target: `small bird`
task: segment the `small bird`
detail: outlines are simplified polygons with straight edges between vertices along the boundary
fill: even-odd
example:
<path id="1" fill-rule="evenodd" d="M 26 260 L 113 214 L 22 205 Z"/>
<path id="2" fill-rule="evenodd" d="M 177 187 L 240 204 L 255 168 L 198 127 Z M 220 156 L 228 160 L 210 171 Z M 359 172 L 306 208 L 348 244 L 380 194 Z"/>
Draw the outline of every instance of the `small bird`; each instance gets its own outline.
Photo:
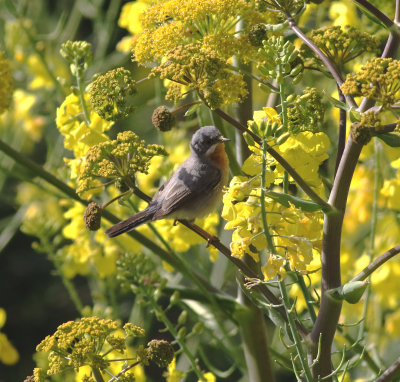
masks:
<path id="1" fill-rule="evenodd" d="M 223 137 L 218 129 L 213 126 L 204 126 L 195 132 L 190 143 L 191 156 L 181 165 L 167 182 L 161 186 L 152 199 L 146 209 L 116 224 L 107 230 L 106 234 L 111 238 L 134 229 L 147 222 L 167 218 L 181 219 L 191 221 L 197 218 L 207 216 L 216 206 L 222 195 L 223 187 L 227 184 L 229 171 L 228 158 L 225 151 L 224 144 L 228 139 Z"/>

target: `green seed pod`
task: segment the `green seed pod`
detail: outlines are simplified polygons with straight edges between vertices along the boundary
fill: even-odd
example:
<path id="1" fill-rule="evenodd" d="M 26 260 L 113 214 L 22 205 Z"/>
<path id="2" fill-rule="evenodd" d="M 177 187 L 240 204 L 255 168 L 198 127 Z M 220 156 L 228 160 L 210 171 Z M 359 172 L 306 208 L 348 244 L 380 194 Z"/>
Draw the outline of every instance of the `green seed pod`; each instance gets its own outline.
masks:
<path id="1" fill-rule="evenodd" d="M 270 120 L 268 120 L 266 128 L 265 135 L 266 137 L 271 136 L 272 136 L 272 124 Z"/>
<path id="2" fill-rule="evenodd" d="M 278 137 L 285 132 L 285 127 L 282 125 L 276 129 L 275 134 L 274 132 L 275 137 Z"/>
<path id="3" fill-rule="evenodd" d="M 294 77 L 292 82 L 296 85 L 297 84 L 302 80 L 303 73 L 301 72 L 295 77 Z"/>
<path id="4" fill-rule="evenodd" d="M 252 136 L 247 132 L 246 131 L 243 135 L 243 137 L 248 146 L 255 146 L 255 142 Z"/>
<path id="5" fill-rule="evenodd" d="M 276 121 L 272 123 L 271 130 L 271 135 L 275 134 L 276 131 L 279 126 L 278 121 L 277 123 Z"/>
<path id="6" fill-rule="evenodd" d="M 295 50 L 289 55 L 288 60 L 289 64 L 290 63 L 294 61 L 298 56 L 298 52 L 299 51 Z"/>
<path id="7" fill-rule="evenodd" d="M 292 103 L 296 100 L 297 96 L 294 94 L 290 94 L 286 99 L 287 103 Z"/>
<path id="8" fill-rule="evenodd" d="M 182 311 L 178 318 L 178 322 L 177 320 L 178 325 L 183 325 L 185 324 L 187 320 L 187 316 L 188 316 L 186 311 Z"/>
<path id="9" fill-rule="evenodd" d="M 291 71 L 291 67 L 290 63 L 285 63 L 283 66 L 284 71 L 285 73 L 289 73 Z"/>
<path id="10" fill-rule="evenodd" d="M 303 65 L 301 64 L 296 65 L 292 70 L 291 69 L 290 76 L 294 77 L 298 75 L 302 70 L 303 69 Z"/>
<path id="11" fill-rule="evenodd" d="M 276 140 L 276 142 L 278 145 L 282 144 L 290 137 L 290 133 L 288 132 L 287 132 L 283 134 Z"/>

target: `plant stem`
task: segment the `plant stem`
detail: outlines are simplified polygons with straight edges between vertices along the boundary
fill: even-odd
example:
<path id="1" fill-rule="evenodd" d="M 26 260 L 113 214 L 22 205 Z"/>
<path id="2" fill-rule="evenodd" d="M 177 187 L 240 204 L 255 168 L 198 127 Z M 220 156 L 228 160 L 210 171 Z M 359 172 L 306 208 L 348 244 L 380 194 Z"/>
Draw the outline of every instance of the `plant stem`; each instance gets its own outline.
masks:
<path id="1" fill-rule="evenodd" d="M 341 76 L 334 63 L 319 49 L 317 45 L 314 44 L 301 30 L 297 25 L 293 19 L 289 16 L 288 18 L 289 26 L 298 37 L 315 53 L 328 69 L 334 78 L 339 88 L 343 84 L 343 80 Z M 357 105 L 353 98 L 353 97 L 347 95 L 346 99 L 349 105 L 357 110 Z"/>
<path id="2" fill-rule="evenodd" d="M 347 114 L 345 110 L 341 109 L 339 111 L 340 115 L 339 120 L 339 132 L 338 137 L 337 154 L 336 159 L 335 170 L 334 174 L 336 175 L 337 170 L 344 151 L 346 136 L 346 130 Z M 345 98 L 339 86 L 338 87 L 339 100 L 342 102 L 345 102 Z"/>
<path id="3" fill-rule="evenodd" d="M 397 380 L 397 379 L 400 375 L 400 356 L 388 369 L 383 372 L 381 376 L 376 379 L 375 382 L 391 382 Z"/>
<path id="4" fill-rule="evenodd" d="M 97 368 L 92 367 L 91 370 L 94 378 L 96 382 L 104 382 L 103 376 L 102 375 L 99 369 Z"/>
<path id="5" fill-rule="evenodd" d="M 202 381 L 206 382 L 206 380 L 201 372 L 193 355 L 189 349 L 186 344 L 180 337 L 175 327 L 172 323 L 168 318 L 164 311 L 158 304 L 155 298 L 152 290 L 146 286 L 139 285 L 139 289 L 142 295 L 144 295 L 147 301 L 149 301 L 159 320 L 163 322 L 168 330 L 173 336 L 189 360 L 193 370 L 196 374 L 198 378 Z"/>
<path id="6" fill-rule="evenodd" d="M 373 4 L 366 0 L 354 0 L 354 1 L 373 14 L 387 27 L 390 28 L 394 25 L 393 21 L 385 14 L 378 9 Z"/>
<path id="7" fill-rule="evenodd" d="M 288 316 L 288 325 L 293 338 L 294 344 L 296 348 L 298 357 L 307 381 L 312 382 L 314 381 L 312 374 L 307 361 L 307 356 L 303 348 L 301 338 L 295 324 L 294 310 L 294 306 L 291 306 L 287 292 L 285 282 L 281 279 L 279 282 L 279 287 L 282 297 L 282 301 Z"/>
<path id="8" fill-rule="evenodd" d="M 262 382 L 267 380 L 271 382 L 275 381 L 272 363 L 270 358 L 267 334 L 267 330 L 263 311 L 250 299 L 242 288 L 245 281 L 243 277 L 239 276 L 238 298 L 240 302 L 246 308 L 246 313 L 238 316 L 239 320 L 239 326 L 243 341 L 243 349 L 248 370 L 248 378 L 254 382 Z M 235 112 L 236 116 L 241 123 L 245 125 L 247 121 L 252 119 L 252 81 L 251 76 L 246 76 L 245 80 L 249 93 L 247 97 L 240 103 L 235 104 Z M 235 128 L 236 155 L 237 161 L 241 166 L 245 159 L 250 155 L 250 151 L 240 131 Z M 242 260 L 251 270 L 257 274 L 260 272 L 260 265 L 255 262 L 247 253 Z M 241 62 L 235 56 L 234 61 L 234 66 L 240 71 L 251 73 L 251 65 L 247 65 Z M 237 30 L 242 30 L 244 26 L 244 22 L 240 20 L 236 26 Z"/>
<path id="9" fill-rule="evenodd" d="M 86 124 L 90 126 L 90 116 L 84 96 L 85 95 L 85 91 L 81 75 L 81 72 L 79 68 L 79 63 L 76 57 L 74 58 L 75 72 L 75 76 L 77 83 L 77 87 L 79 92 L 79 96 L 81 105 L 85 119 Z"/>
<path id="10" fill-rule="evenodd" d="M 400 244 L 390 249 L 378 257 L 365 268 L 357 275 L 352 279 L 351 278 L 350 282 L 357 281 L 363 281 L 369 277 L 373 272 L 389 260 L 395 256 L 400 253 Z"/>

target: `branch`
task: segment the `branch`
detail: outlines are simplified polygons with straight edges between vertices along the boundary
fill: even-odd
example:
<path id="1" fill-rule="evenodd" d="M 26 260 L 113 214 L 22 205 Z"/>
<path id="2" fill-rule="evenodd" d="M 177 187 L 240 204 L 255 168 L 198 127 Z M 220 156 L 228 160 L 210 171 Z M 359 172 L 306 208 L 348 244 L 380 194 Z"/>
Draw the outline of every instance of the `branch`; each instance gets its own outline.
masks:
<path id="1" fill-rule="evenodd" d="M 344 82 L 339 72 L 332 61 L 314 44 L 314 42 L 309 39 L 301 30 L 292 18 L 288 18 L 289 26 L 302 41 L 315 53 L 328 69 L 334 78 L 336 82 L 339 88 Z M 354 100 L 353 97 L 346 95 L 346 100 L 349 105 L 354 108 L 357 109 L 358 106 Z"/>
<path id="2" fill-rule="evenodd" d="M 381 376 L 376 379 L 375 382 L 388 382 L 395 381 L 400 374 L 400 356 L 390 367 L 383 372 Z"/>
<path id="3" fill-rule="evenodd" d="M 371 275 L 372 273 L 386 262 L 399 253 L 400 253 L 400 244 L 392 248 L 377 258 L 372 262 L 365 268 L 356 276 L 352 279 L 351 278 L 350 282 L 357 281 L 363 281 Z"/>
<path id="4" fill-rule="evenodd" d="M 333 210 L 331 205 L 322 199 L 306 182 L 288 162 L 275 150 L 271 146 L 267 145 L 267 151 L 291 176 L 306 194 L 315 202 L 320 205 L 322 210 L 327 213 Z M 254 141 L 260 145 L 263 143 L 260 137 L 251 131 L 244 125 L 227 114 L 223 111 L 217 107 L 214 111 L 224 119 L 238 129 L 244 133 L 248 133 L 254 140 Z"/>
<path id="5" fill-rule="evenodd" d="M 386 27 L 391 28 L 394 24 L 394 23 L 387 15 L 382 12 L 367 0 L 353 0 L 361 6 L 366 9 L 380 20 Z"/>

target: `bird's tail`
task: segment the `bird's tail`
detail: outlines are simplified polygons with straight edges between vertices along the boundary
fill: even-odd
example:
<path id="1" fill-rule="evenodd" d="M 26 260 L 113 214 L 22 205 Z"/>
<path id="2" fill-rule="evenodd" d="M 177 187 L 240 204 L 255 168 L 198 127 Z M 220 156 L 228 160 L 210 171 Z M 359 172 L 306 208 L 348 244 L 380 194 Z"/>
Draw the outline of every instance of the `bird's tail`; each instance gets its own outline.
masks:
<path id="1" fill-rule="evenodd" d="M 148 206 L 145 210 L 141 211 L 134 215 L 114 225 L 105 231 L 109 238 L 115 237 L 124 233 L 130 231 L 152 219 L 157 209 L 158 208 L 154 205 L 152 206 Z"/>

